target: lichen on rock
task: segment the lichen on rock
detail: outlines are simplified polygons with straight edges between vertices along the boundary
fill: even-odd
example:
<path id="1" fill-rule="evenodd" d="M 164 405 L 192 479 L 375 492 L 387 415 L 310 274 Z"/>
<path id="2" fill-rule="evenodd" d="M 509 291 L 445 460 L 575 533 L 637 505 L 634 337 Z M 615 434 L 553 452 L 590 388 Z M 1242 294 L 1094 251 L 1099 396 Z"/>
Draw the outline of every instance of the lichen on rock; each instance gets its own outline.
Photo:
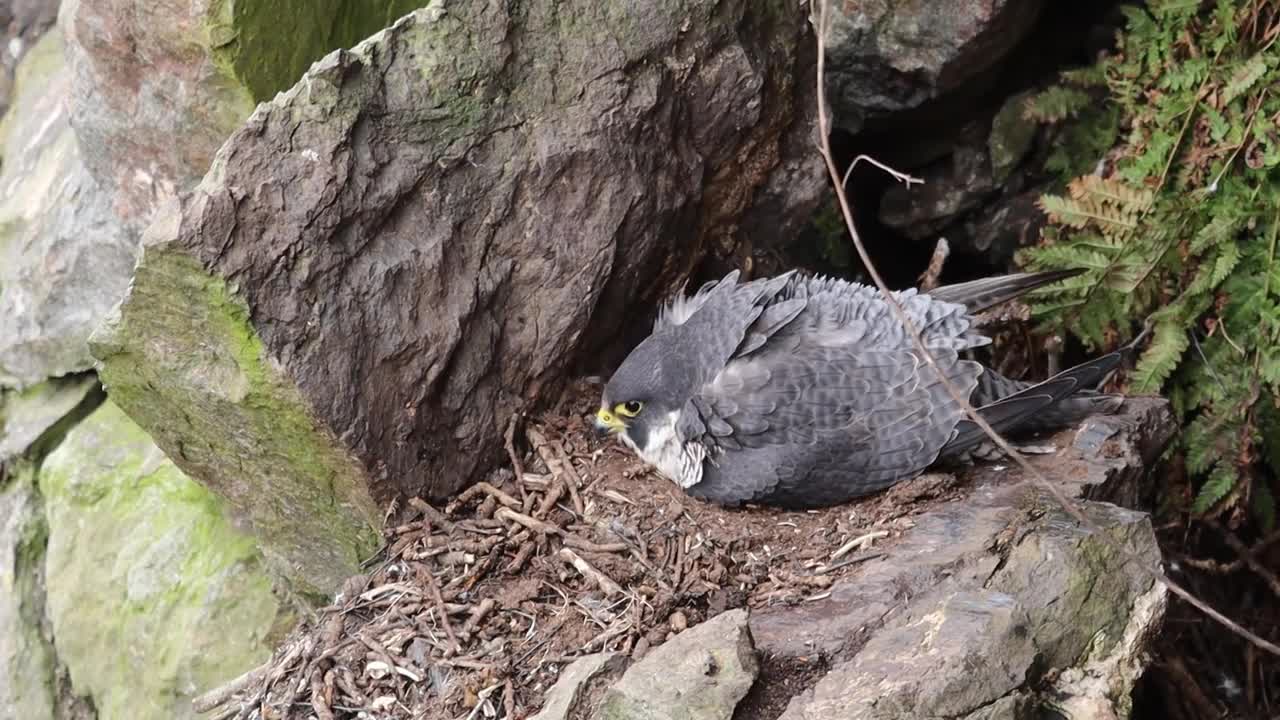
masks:
<path id="1" fill-rule="evenodd" d="M 36 478 L 44 499 L 48 538 L 45 559 L 47 607 L 59 660 L 67 666 L 75 693 L 91 698 L 100 720 L 194 718 L 189 699 L 199 691 L 240 674 L 266 658 L 289 613 L 275 595 L 252 537 L 235 528 L 227 517 L 221 500 L 185 476 L 118 407 L 108 401 L 72 430 L 44 462 Z"/>
<path id="2" fill-rule="evenodd" d="M 171 242 L 178 217 L 176 203 L 147 232 L 133 287 L 119 311 L 90 341 L 102 363 L 100 373 L 112 399 L 151 433 L 179 467 L 206 482 L 248 520 L 275 572 L 287 581 L 291 590 L 316 601 L 335 589 L 379 547 L 378 516 L 356 463 L 309 416 L 297 394 L 265 350 L 252 325 L 244 302 L 225 281 L 204 271 L 198 261 Z"/>

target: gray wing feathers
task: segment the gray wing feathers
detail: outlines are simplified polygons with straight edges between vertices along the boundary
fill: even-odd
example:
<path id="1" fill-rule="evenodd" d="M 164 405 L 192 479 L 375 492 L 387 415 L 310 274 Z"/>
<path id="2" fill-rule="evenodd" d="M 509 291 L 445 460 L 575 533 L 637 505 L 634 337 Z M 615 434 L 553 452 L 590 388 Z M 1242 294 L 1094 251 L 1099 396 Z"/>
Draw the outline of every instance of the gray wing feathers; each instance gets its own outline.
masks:
<path id="1" fill-rule="evenodd" d="M 714 479 L 691 490 L 730 497 L 784 496 L 802 482 L 804 497 L 819 498 L 825 492 L 862 494 L 874 491 L 930 465 L 949 438 L 958 416 L 934 374 L 909 350 L 813 346 L 799 352 L 733 361 L 682 413 L 686 429 L 712 450 L 709 461 Z M 938 351 L 939 361 L 951 380 L 967 393 L 976 385 L 979 365 L 959 359 L 956 351 Z"/>

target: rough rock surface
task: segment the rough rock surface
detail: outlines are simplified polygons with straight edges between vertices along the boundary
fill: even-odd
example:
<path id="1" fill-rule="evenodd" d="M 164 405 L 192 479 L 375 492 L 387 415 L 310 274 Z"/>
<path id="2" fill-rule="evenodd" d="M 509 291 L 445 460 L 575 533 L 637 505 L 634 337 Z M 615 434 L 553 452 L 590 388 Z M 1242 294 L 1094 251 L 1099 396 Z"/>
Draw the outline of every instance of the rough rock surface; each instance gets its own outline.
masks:
<path id="1" fill-rule="evenodd" d="M 529 720 L 566 720 L 586 713 L 590 707 L 598 703 L 604 690 L 624 672 L 627 663 L 624 655 L 612 653 L 598 653 L 577 659 L 565 668 L 556 683 L 548 691 L 542 709 Z M 598 692 L 592 693 L 593 688 Z"/>
<path id="2" fill-rule="evenodd" d="M 39 720 L 56 717 L 70 719 L 74 711 L 62 692 L 64 670 L 58 665 L 44 611 L 45 601 L 43 554 L 47 533 L 42 501 L 35 485 L 36 460 L 55 445 L 67 428 L 102 402 L 101 389 L 90 376 L 49 381 L 20 392 L 0 392 L 0 717 Z"/>
<path id="3" fill-rule="evenodd" d="M 913 110 L 983 75 L 1026 35 L 1044 7 L 1042 0 L 994 0 L 978 3 L 962 0 L 927 3 L 879 1 L 832 4 L 827 42 L 829 68 L 827 80 L 836 125 L 855 133 L 870 119 L 882 119 L 905 110 Z"/>
<path id="4" fill-rule="evenodd" d="M 54 716 L 55 696 L 54 688 L 55 654 L 42 628 L 43 590 L 38 566 L 45 528 L 30 468 L 23 468 L 0 482 L 0 717 L 45 720 Z"/>
<path id="5" fill-rule="evenodd" d="M 95 179 L 111 192 L 116 212 L 139 232 L 166 198 L 190 189 L 207 170 L 217 149 L 258 103 L 293 84 L 313 61 L 334 49 L 353 45 L 424 2 L 413 0 L 344 0 L 253 2 L 146 0 L 65 0 L 58 20 L 69 42 L 69 57 L 75 71 L 73 120 Z M 288 23 L 288 32 L 279 32 L 280 22 Z"/>
<path id="6" fill-rule="evenodd" d="M 909 188 L 898 184 L 888 189 L 881 199 L 878 219 L 901 235 L 912 240 L 930 242 L 940 236 L 946 238 L 954 254 L 980 259 L 987 267 L 1004 268 L 1016 250 L 1035 242 L 1046 219 L 1035 203 L 1045 189 L 1043 180 L 1024 162 L 1036 144 L 1037 124 L 1021 115 L 1026 94 L 1010 97 L 993 116 L 979 118 L 958 129 L 946 156 L 914 171 L 925 183 Z"/>
<path id="7" fill-rule="evenodd" d="M 254 666 L 269 654 L 278 623 L 289 621 L 273 591 L 252 538 L 232 527 L 218 498 L 183 475 L 119 409 L 108 401 L 75 427 L 43 463 L 37 477 L 48 525 L 45 564 L 46 605 L 59 660 L 66 664 L 75 693 L 90 698 L 100 720 L 194 718 L 190 700 L 197 690 L 230 679 Z"/>
<path id="8" fill-rule="evenodd" d="M 764 658 L 763 683 L 771 682 L 771 670 L 799 662 L 825 669 L 810 689 L 792 699 L 782 717 L 788 720 L 827 718 L 1032 718 L 1039 706 L 1108 708 L 1126 718 L 1128 696 L 1141 665 L 1136 659 L 1163 616 L 1165 589 L 1097 536 L 1071 520 L 1053 499 L 1015 468 L 981 465 L 974 469 L 977 486 L 971 494 L 919 517 L 915 527 L 857 574 L 833 586 L 830 598 L 798 607 L 765 610 L 752 615 L 752 634 Z M 1149 486 L 1147 469 L 1166 443 L 1173 426 L 1163 400 L 1129 399 L 1122 414 L 1088 419 L 1055 456 L 1037 459 L 1036 466 L 1071 497 L 1099 497 L 1085 505 L 1089 518 L 1122 547 L 1153 565 L 1161 559 L 1148 516 L 1101 499 L 1133 505 Z M 1054 690 L 1040 690 L 1042 681 L 1056 679 Z"/>
<path id="9" fill-rule="evenodd" d="M 770 16 L 756 3 L 533 4 L 513 9 L 485 4 L 432 5 L 349 51 L 338 51 L 318 62 L 296 86 L 260 108 L 227 143 L 177 221 L 157 223 L 143 263 L 169 270 L 139 276 L 117 322 L 96 343 L 109 390 L 185 470 L 236 502 L 264 534 L 268 518 L 242 499 L 296 494 L 355 508 L 315 531 L 263 541 L 288 573 L 305 566 L 316 587 L 332 589 L 352 572 L 371 516 L 364 493 L 380 503 L 405 492 L 440 497 L 483 475 L 502 455 L 502 433 L 511 415 L 555 385 L 587 337 L 608 337 L 634 304 L 666 291 L 700 255 L 730 234 L 776 166 L 779 144 L 809 107 L 795 108 L 796 54 L 806 28 L 803 13 Z M 237 355 L 287 389 L 286 395 L 240 395 L 224 356 L 200 331 L 185 331 L 196 294 L 172 294 L 182 288 L 212 287 L 225 280 L 245 309 L 237 336 L 261 341 L 262 352 Z M 302 446 L 328 449 L 316 463 L 275 453 L 280 416 L 316 422 Z M 343 544 L 339 562 L 324 566 L 313 555 L 334 532 Z M 363 466 L 355 487 L 340 456 L 349 450 Z M 319 512 L 313 503 L 288 512 Z"/>
<path id="10" fill-rule="evenodd" d="M 567 720 L 571 718 L 589 718 L 593 720 L 728 720 L 755 680 L 759 668 L 751 638 L 746 609 L 726 611 L 677 635 L 622 672 L 619 655 L 603 653 L 578 660 L 569 666 L 549 693 L 547 702 L 535 720 Z"/>
<path id="11" fill-rule="evenodd" d="M 27 454 L 38 456 L 43 454 L 40 446 L 48 443 L 51 434 L 59 424 L 78 421 L 81 414 L 77 410 L 83 405 L 94 405 L 101 400 L 102 394 L 97 382 L 91 377 L 78 376 L 51 380 L 22 391 L 0 391 L 0 468 Z"/>
<path id="12" fill-rule="evenodd" d="M 136 238 L 120 228 L 105 197 L 86 170 L 65 108 L 72 77 L 62 58 L 62 44 L 57 32 L 49 32 L 27 53 L 17 72 L 13 104 L 0 126 L 3 160 L 0 187 L 0 384 L 21 387 L 93 367 L 86 340 L 108 310 L 124 295 L 136 256 Z"/>
<path id="13" fill-rule="evenodd" d="M 16 67 L 30 48 L 55 22 L 59 5 L 58 0 L 7 0 L 0 4 L 0 115 L 8 109 Z"/>
<path id="14" fill-rule="evenodd" d="M 730 720 L 735 708 L 754 682 L 759 668 L 748 625 L 747 610 L 739 609 L 726 612 L 677 635 L 652 651 L 629 669 L 605 694 L 596 716 L 602 720 Z"/>

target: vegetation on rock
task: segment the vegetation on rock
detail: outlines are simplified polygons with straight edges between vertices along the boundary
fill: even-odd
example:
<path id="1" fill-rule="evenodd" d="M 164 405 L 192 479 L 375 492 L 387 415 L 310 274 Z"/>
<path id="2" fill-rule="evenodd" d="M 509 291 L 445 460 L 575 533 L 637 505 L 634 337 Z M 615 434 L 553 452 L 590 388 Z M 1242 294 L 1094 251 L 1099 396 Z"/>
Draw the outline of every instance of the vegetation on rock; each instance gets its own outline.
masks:
<path id="1" fill-rule="evenodd" d="M 1041 122 L 1060 125 L 1060 147 L 1049 159 L 1049 168 L 1071 178 L 1062 193 L 1040 198 L 1050 221 L 1039 246 L 1024 251 L 1022 264 L 1037 269 L 1084 267 L 1088 272 L 1038 294 L 1033 310 L 1050 329 L 1075 333 L 1092 350 L 1113 346 L 1152 322 L 1152 339 L 1130 379 L 1132 392 L 1165 392 L 1186 428 L 1176 446 L 1185 454 L 1187 469 L 1202 481 L 1190 510 L 1211 515 L 1251 510 L 1262 529 L 1274 526 L 1275 502 L 1271 485 L 1280 469 L 1280 286 L 1276 236 L 1280 221 L 1280 93 L 1280 55 L 1276 46 L 1280 3 L 1270 0 L 1194 3 L 1154 0 L 1143 7 L 1124 7 L 1128 22 L 1115 52 L 1089 68 L 1062 73 L 1062 82 L 1029 99 L 1025 112 Z"/>

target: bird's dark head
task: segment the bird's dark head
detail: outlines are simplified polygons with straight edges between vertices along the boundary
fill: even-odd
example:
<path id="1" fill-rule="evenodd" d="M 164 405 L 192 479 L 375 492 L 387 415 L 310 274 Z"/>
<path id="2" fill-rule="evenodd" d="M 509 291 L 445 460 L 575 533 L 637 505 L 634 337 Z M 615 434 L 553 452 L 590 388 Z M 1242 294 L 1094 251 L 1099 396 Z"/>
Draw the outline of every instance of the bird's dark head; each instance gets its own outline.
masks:
<path id="1" fill-rule="evenodd" d="M 673 414 L 682 408 L 693 390 L 689 366 L 690 353 L 682 352 L 678 336 L 674 333 L 660 332 L 647 338 L 631 352 L 606 384 L 594 422 L 597 431 L 603 434 L 619 434 L 639 448 L 645 447 L 651 430 L 659 423 L 670 423 Z"/>

